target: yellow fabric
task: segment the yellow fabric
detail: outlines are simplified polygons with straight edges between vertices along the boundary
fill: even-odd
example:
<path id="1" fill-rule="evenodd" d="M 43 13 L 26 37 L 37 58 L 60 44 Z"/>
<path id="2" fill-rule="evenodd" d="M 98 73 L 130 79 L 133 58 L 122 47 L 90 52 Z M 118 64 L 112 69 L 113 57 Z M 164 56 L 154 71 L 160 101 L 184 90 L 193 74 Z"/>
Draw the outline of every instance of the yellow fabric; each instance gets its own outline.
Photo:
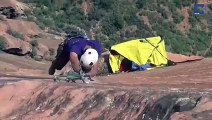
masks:
<path id="1" fill-rule="evenodd" d="M 163 40 L 161 42 L 161 37 L 159 36 L 157 37 L 152 37 L 144 39 L 138 39 L 132 40 L 122 43 L 112 46 L 111 49 L 119 53 L 121 55 L 110 55 L 109 58 L 109 62 L 113 72 L 114 73 L 118 71 L 119 71 L 120 66 L 121 62 L 124 58 L 124 57 L 140 65 L 144 64 L 151 63 L 157 66 L 161 66 L 167 64 L 167 57 L 165 48 L 165 44 Z"/>

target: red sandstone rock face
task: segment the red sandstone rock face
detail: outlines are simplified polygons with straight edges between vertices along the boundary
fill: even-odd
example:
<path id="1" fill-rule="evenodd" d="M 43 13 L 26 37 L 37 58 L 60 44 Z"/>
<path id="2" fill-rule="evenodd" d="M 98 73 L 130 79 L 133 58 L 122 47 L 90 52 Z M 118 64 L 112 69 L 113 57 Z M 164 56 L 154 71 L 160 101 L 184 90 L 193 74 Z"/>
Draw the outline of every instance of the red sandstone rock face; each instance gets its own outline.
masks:
<path id="1" fill-rule="evenodd" d="M 47 47 L 55 48 L 52 45 L 58 44 L 61 40 L 55 40 L 56 38 L 53 38 L 52 37 L 53 35 L 47 34 L 40 29 L 38 25 L 36 25 L 36 23 L 24 20 L 20 18 L 21 19 L 7 19 L 3 14 L 4 20 L 0 21 L 0 36 L 4 37 L 7 44 L 5 50 L 6 52 L 15 54 L 20 55 L 24 55 L 27 53 L 33 52 L 32 51 L 32 46 L 29 44 L 31 40 L 37 40 L 39 43 L 39 47 L 38 45 L 37 52 L 39 57 L 44 58 L 48 56 L 49 48 Z M 15 9 L 18 13 L 22 14 L 23 10 L 28 7 L 26 5 L 14 0 L 1 0 L 0 3 L 0 7 L 11 7 Z M 23 35 L 23 39 L 16 38 L 9 34 L 7 32 L 8 29 L 10 29 L 19 33 Z M 44 43 L 52 43 L 49 45 Z M 47 36 L 42 36 L 44 33 Z M 60 39 L 61 38 L 57 38 L 58 39 Z M 53 36 L 55 36 L 58 37 L 55 35 Z M 38 39 L 39 37 L 39 41 Z"/>
<path id="2" fill-rule="evenodd" d="M 5 23 L 6 25 L 14 30 L 19 32 L 25 35 L 30 35 L 28 36 L 32 35 L 30 36 L 35 35 L 37 35 L 42 32 L 41 30 L 36 23 L 28 21 L 20 20 L 10 19 L 5 20 L 7 21 L 3 21 L 4 25 Z"/>
<path id="3" fill-rule="evenodd" d="M 23 3 L 19 2 L 16 0 L 0 0 L 0 7 L 9 7 L 10 6 L 16 9 L 18 12 L 23 13 L 23 11 L 25 8 L 29 8 Z"/>
<path id="4" fill-rule="evenodd" d="M 26 21 L 22 20 L 8 19 L 3 20 L 5 21 L 0 21 L 0 36 L 4 37 L 7 44 L 5 50 L 10 51 L 12 50 L 10 49 L 16 49 L 13 51 L 17 52 L 13 54 L 19 54 L 24 55 L 27 53 L 33 52 L 32 51 L 32 46 L 30 45 L 30 41 L 33 40 L 38 40 L 35 38 L 33 38 L 33 36 L 37 36 L 41 38 L 38 38 L 44 41 L 49 36 L 45 36 L 43 39 L 41 36 L 39 36 L 42 32 L 42 30 L 33 22 Z M 48 56 L 49 48 L 44 44 L 39 42 L 37 49 L 37 52 L 38 56 L 44 57 Z M 8 34 L 7 31 L 10 28 L 18 32 L 19 33 L 23 34 L 24 38 L 25 39 L 22 39 L 16 38 L 11 35 Z M 51 43 L 54 44 L 55 40 Z M 48 42 L 51 40 L 52 40 L 51 38 Z M 51 46 L 50 46 L 51 48 L 53 47 Z M 58 42 L 57 40 L 57 42 L 56 45 Z"/>
<path id="5" fill-rule="evenodd" d="M 167 55 L 168 59 L 173 61 L 174 62 L 181 63 L 179 62 L 193 61 L 200 60 L 204 58 L 200 56 L 187 56 L 180 54 L 176 54 L 168 52 L 167 51 Z"/>
<path id="6" fill-rule="evenodd" d="M 142 120 L 152 119 L 165 120 L 171 119 L 172 120 L 202 120 L 200 119 L 211 120 L 212 104 L 212 73 L 212 59 L 205 59 L 200 61 L 179 64 L 175 66 L 155 69 L 156 70 L 142 72 L 126 73 L 116 75 L 104 76 L 95 78 L 96 80 L 90 84 L 82 84 L 81 80 L 77 83 L 55 82 L 51 80 L 44 80 L 24 81 L 16 82 L 12 84 L 12 80 L 17 80 L 17 78 L 0 78 L 1 84 L 5 83 L 1 88 L 0 89 L 0 105 L 1 119 L 21 119 L 26 120 L 30 119 L 43 120 L 55 119 L 64 120 L 89 120 L 96 119 L 107 120 L 111 119 Z M 5 84 L 9 81 L 10 84 Z"/>
<path id="7" fill-rule="evenodd" d="M 5 41 L 7 45 L 6 46 L 5 50 L 16 49 L 18 50 L 14 51 L 18 54 L 23 54 L 23 55 L 32 51 L 31 46 L 28 42 L 22 40 L 14 37 L 8 34 L 4 33 L 0 33 L 1 36 L 5 38 Z"/>

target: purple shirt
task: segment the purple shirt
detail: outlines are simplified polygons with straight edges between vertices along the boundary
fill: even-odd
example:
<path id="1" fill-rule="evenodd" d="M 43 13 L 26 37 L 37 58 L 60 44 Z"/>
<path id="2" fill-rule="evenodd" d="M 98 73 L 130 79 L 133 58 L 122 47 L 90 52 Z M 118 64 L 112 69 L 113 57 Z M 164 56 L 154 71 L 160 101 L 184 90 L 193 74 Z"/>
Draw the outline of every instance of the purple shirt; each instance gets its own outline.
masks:
<path id="1" fill-rule="evenodd" d="M 84 49 L 86 45 L 89 45 L 90 46 L 98 52 L 99 56 L 101 55 L 102 51 L 102 47 L 99 41 L 95 40 L 88 40 L 84 38 L 78 37 L 77 38 L 73 38 L 70 40 L 68 42 L 65 48 L 65 50 L 69 52 L 73 52 L 77 54 L 78 56 L 78 58 L 80 58 L 84 52 Z"/>

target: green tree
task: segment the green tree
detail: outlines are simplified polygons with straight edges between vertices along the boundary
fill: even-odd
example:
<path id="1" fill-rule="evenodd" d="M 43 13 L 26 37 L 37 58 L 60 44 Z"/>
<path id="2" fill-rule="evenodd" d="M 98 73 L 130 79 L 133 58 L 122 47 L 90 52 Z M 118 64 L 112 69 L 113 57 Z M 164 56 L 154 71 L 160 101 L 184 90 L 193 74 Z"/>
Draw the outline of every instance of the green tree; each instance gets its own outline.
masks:
<path id="1" fill-rule="evenodd" d="M 37 0 L 39 1 L 35 1 L 37 2 L 39 6 L 43 6 L 42 5 L 46 6 L 50 8 L 52 8 L 52 0 Z"/>
<path id="2" fill-rule="evenodd" d="M 123 28 L 124 24 L 124 20 L 123 15 L 119 13 L 116 13 L 112 16 L 114 17 L 113 20 L 113 25 L 119 30 Z"/>
<path id="3" fill-rule="evenodd" d="M 173 0 L 174 3 L 176 7 L 181 8 L 182 7 L 182 3 L 186 1 L 187 0 Z"/>
<path id="4" fill-rule="evenodd" d="M 178 24 L 179 23 L 184 19 L 184 17 L 181 13 L 177 12 L 173 12 L 172 16 L 174 23 Z"/>
<path id="5" fill-rule="evenodd" d="M 102 9 L 98 9 L 97 7 L 93 7 L 91 11 L 90 13 L 89 11 L 88 18 L 90 20 L 94 20 L 98 21 L 101 20 L 102 17 L 105 16 L 106 11 L 105 11 Z"/>
<path id="6" fill-rule="evenodd" d="M 136 3 L 136 7 L 140 9 L 144 8 L 149 1 L 147 0 L 137 0 Z"/>
<path id="7" fill-rule="evenodd" d="M 106 17 L 103 21 L 102 30 L 104 34 L 109 35 L 114 33 L 119 30 L 123 28 L 124 22 L 123 16 L 121 14 L 115 13 L 116 14 L 111 14 Z"/>
<path id="8" fill-rule="evenodd" d="M 131 8 L 126 8 L 125 12 L 124 10 L 123 18 L 125 22 L 129 25 L 139 25 L 140 24 L 140 20 L 139 19 L 136 15 L 138 11 L 139 10 L 133 7 L 129 7 Z"/>
<path id="9" fill-rule="evenodd" d="M 169 9 L 171 12 L 175 12 L 177 9 L 176 5 L 172 2 L 167 2 L 167 5 Z"/>
<path id="10" fill-rule="evenodd" d="M 114 0 L 93 0 L 94 4 L 94 5 L 98 6 L 98 8 L 106 9 L 107 10 L 111 9 L 113 5 L 115 2 Z"/>

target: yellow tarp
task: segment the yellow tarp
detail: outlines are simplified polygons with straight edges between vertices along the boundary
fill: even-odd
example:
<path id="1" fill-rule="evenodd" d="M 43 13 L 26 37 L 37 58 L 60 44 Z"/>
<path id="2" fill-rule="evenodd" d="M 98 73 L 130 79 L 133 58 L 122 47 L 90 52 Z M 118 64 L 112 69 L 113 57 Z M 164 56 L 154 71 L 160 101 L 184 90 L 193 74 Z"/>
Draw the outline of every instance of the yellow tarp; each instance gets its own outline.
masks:
<path id="1" fill-rule="evenodd" d="M 112 53 L 109 57 L 109 62 L 113 72 L 114 73 L 118 71 L 119 71 L 120 66 L 121 62 L 124 58 L 124 57 L 140 65 L 144 64 L 151 63 L 157 66 L 162 66 L 166 64 L 167 64 L 167 57 L 166 53 L 164 40 L 163 39 L 162 41 L 160 36 L 156 37 L 152 37 L 144 39 L 138 39 L 132 40 L 122 43 L 112 46 L 111 49 L 119 53 L 121 55 L 112 55 Z"/>

